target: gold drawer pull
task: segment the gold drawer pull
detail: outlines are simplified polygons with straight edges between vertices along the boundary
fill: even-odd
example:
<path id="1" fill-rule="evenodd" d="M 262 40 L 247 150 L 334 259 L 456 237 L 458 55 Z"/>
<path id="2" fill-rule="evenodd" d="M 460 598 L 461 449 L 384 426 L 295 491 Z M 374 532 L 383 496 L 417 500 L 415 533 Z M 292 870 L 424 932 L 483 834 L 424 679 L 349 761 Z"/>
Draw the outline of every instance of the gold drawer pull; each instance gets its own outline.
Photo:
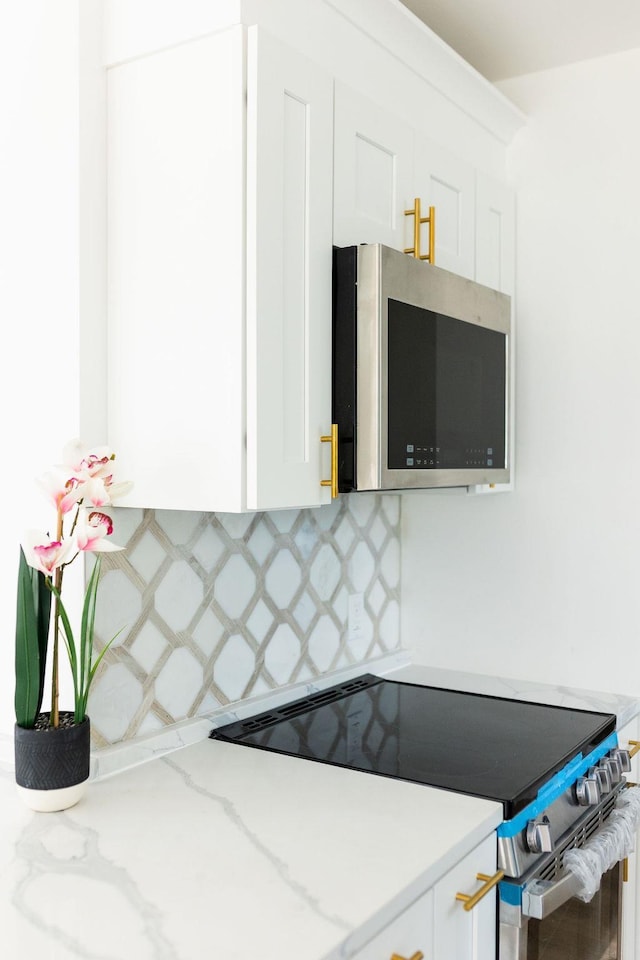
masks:
<path id="1" fill-rule="evenodd" d="M 483 885 L 474 895 L 469 895 L 462 893 L 456 893 L 455 899 L 464 903 L 464 911 L 469 911 L 473 909 L 481 899 L 503 879 L 504 875 L 504 871 L 500 870 L 492 876 L 487 875 L 482 873 L 478 873 L 476 879 L 484 882 Z"/>
<path id="2" fill-rule="evenodd" d="M 413 255 L 414 258 L 427 261 L 433 265 L 435 262 L 435 207 L 429 206 L 429 214 L 426 218 L 421 216 L 421 202 L 420 198 L 414 198 L 414 209 L 409 209 L 404 211 L 404 216 L 414 216 L 414 243 L 413 247 L 404 249 L 404 253 Z M 421 254 L 420 249 L 420 239 L 421 235 L 420 226 L 425 223 L 429 223 L 429 252 L 426 254 Z"/>
<path id="3" fill-rule="evenodd" d="M 640 752 L 640 741 L 633 740 L 629 740 L 628 743 L 631 748 L 629 751 L 629 757 L 633 757 Z"/>
<path id="4" fill-rule="evenodd" d="M 337 498 L 339 493 L 338 488 L 338 424 L 332 424 L 330 435 L 321 436 L 321 443 L 329 442 L 331 445 L 331 479 L 320 481 L 321 486 L 330 486 L 332 499 Z"/>
<path id="5" fill-rule="evenodd" d="M 391 955 L 391 960 L 424 960 L 424 954 L 420 951 L 416 951 L 411 958 L 405 958 L 395 953 Z"/>

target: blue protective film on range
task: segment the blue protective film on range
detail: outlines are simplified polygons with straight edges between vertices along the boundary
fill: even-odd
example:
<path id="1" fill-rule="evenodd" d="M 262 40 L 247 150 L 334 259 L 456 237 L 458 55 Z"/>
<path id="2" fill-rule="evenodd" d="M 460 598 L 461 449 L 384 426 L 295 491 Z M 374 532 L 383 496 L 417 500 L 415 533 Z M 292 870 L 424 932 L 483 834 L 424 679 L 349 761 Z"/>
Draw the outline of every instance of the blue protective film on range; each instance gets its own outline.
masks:
<path id="1" fill-rule="evenodd" d="M 534 818 L 544 811 L 551 803 L 565 792 L 575 781 L 579 777 L 584 775 L 589 768 L 618 744 L 617 732 L 614 732 L 604 740 L 589 754 L 584 758 L 581 753 L 574 758 L 547 783 L 540 790 L 535 800 L 516 815 L 513 819 L 503 822 L 497 829 L 497 836 L 506 838 L 514 836 L 527 827 L 528 821 Z"/>
<path id="2" fill-rule="evenodd" d="M 523 887 L 517 884 L 508 882 L 499 882 L 499 895 L 501 900 L 506 903 L 517 907 L 521 907 Z"/>

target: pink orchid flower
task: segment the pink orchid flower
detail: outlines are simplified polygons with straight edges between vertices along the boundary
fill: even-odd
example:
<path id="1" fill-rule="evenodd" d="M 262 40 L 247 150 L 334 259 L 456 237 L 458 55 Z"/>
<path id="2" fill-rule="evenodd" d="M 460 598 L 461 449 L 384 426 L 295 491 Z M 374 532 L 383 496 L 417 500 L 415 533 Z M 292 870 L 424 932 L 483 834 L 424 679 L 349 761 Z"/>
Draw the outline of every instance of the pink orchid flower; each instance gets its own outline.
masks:
<path id="1" fill-rule="evenodd" d="M 92 505 L 97 507 L 106 506 L 112 504 L 114 500 L 128 492 L 132 486 L 132 482 L 113 483 L 111 474 L 109 477 L 99 477 L 95 476 L 81 483 L 80 490 L 82 499 Z"/>
<path id="2" fill-rule="evenodd" d="M 73 509 L 82 495 L 82 491 L 79 480 L 75 477 L 56 470 L 48 473 L 39 479 L 38 484 L 60 513 L 65 514 Z"/>
<path id="3" fill-rule="evenodd" d="M 77 439 L 66 444 L 63 453 L 64 468 L 77 475 L 86 477 L 103 474 L 112 472 L 109 465 L 116 457 L 107 445 L 90 449 L 84 447 Z"/>
<path id="4" fill-rule="evenodd" d="M 29 565 L 47 576 L 52 576 L 53 572 L 68 561 L 77 549 L 74 538 L 63 541 L 52 541 L 47 534 L 43 534 L 37 531 L 30 531 L 26 534 L 22 545 L 26 560 Z"/>
<path id="5" fill-rule="evenodd" d="M 133 487 L 131 482 L 113 483 L 113 463 L 116 455 L 106 446 L 86 450 L 77 440 L 66 445 L 63 457 L 67 469 L 72 472 L 78 495 L 77 500 L 87 501 L 93 506 L 105 506 L 111 504 L 117 498 L 127 493 Z"/>
<path id="6" fill-rule="evenodd" d="M 110 536 L 113 530 L 113 525 L 110 517 L 100 511 L 89 512 L 82 507 L 79 511 L 75 532 L 75 537 L 78 550 L 88 552 L 110 552 L 125 549 L 105 539 Z"/>

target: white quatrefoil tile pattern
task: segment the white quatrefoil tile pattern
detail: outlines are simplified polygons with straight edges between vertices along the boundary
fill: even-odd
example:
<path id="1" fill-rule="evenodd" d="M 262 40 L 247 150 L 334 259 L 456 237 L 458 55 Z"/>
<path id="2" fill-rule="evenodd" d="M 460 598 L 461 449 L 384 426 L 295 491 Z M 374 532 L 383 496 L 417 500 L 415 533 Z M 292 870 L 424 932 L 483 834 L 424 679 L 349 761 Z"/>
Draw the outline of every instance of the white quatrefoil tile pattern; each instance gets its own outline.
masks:
<path id="1" fill-rule="evenodd" d="M 150 733 L 188 718 L 206 715 L 220 706 L 257 696 L 284 685 L 310 680 L 383 655 L 399 648 L 400 502 L 399 495 L 351 494 L 319 509 L 241 515 L 113 509 L 114 540 L 127 549 L 104 556 L 96 620 L 96 650 L 118 632 L 98 672 L 89 703 L 94 745 L 98 747 Z M 349 595 L 364 594 L 363 628 L 353 635 L 348 630 Z"/>

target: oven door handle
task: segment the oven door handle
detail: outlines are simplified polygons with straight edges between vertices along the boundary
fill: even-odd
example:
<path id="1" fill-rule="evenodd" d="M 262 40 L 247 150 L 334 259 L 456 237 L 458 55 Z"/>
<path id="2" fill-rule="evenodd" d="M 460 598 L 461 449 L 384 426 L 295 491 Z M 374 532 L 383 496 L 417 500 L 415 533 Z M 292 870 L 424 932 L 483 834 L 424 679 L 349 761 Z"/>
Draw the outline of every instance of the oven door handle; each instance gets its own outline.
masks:
<path id="1" fill-rule="evenodd" d="M 528 884 L 522 892 L 522 912 L 524 916 L 539 919 L 544 919 L 576 895 L 580 888 L 580 880 L 568 870 L 559 880 L 553 881 L 535 880 Z"/>
<path id="2" fill-rule="evenodd" d="M 616 806 L 604 823 L 589 838 L 582 847 L 567 849 L 564 859 L 564 872 L 557 881 L 535 880 L 525 885 L 522 892 L 522 912 L 524 916 L 543 919 L 576 895 L 587 903 L 599 888 L 602 876 L 616 865 L 624 861 L 634 849 L 635 836 L 640 826 L 640 788 L 634 787 L 622 791 L 616 798 Z"/>

